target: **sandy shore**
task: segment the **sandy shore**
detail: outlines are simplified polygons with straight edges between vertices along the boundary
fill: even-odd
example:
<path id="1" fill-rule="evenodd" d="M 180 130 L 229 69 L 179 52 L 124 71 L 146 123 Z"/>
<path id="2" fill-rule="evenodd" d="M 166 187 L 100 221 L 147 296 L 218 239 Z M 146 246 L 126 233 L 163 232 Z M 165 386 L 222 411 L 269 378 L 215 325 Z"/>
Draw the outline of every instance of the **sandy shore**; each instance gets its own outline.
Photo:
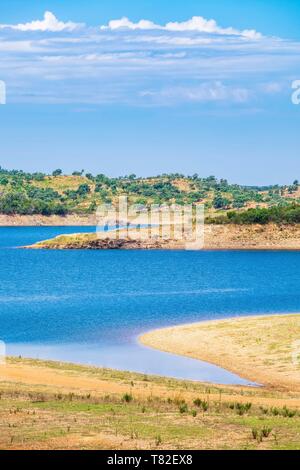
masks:
<path id="1" fill-rule="evenodd" d="M 153 331 L 140 337 L 140 341 L 145 345 L 171 353 L 187 356 L 212 363 L 235 373 L 244 378 L 273 389 L 300 392 L 300 314 L 287 315 L 245 317 L 233 319 L 198 323 Z"/>

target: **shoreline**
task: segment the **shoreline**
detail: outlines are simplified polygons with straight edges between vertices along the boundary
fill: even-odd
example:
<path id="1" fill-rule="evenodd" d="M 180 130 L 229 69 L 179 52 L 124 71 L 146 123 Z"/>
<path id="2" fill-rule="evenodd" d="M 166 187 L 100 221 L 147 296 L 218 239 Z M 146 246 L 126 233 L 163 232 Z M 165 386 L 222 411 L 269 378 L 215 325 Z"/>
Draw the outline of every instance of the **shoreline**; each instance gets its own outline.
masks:
<path id="1" fill-rule="evenodd" d="M 68 214 L 64 216 L 50 215 L 52 216 L 34 215 L 8 215 L 0 214 L 0 227 L 48 227 L 65 227 L 72 226 L 76 227 L 85 226 L 97 226 L 97 221 L 96 216 L 92 214 L 84 216 L 75 214 Z"/>
<path id="2" fill-rule="evenodd" d="M 143 234 L 139 231 L 130 231 L 123 229 L 119 230 L 118 237 L 109 238 L 106 232 L 101 233 L 76 233 L 58 236 L 49 240 L 41 241 L 26 248 L 41 249 L 93 249 L 97 250 L 106 249 L 138 249 L 161 250 L 161 249 L 172 250 L 223 251 L 300 251 L 300 224 L 296 225 L 283 226 L 274 224 L 262 225 L 204 225 L 204 245 L 202 240 L 191 242 L 185 239 L 163 238 L 154 234 L 147 236 L 147 229 L 143 229 Z"/>
<path id="3" fill-rule="evenodd" d="M 262 388 L 300 392 L 300 382 L 299 365 L 292 365 L 292 344 L 300 340 L 300 314 L 296 313 L 289 314 L 275 314 L 238 317 L 185 324 L 167 328 L 153 330 L 138 337 L 138 341 L 145 346 L 170 353 L 204 361 L 222 368 L 254 383 L 261 384 Z M 285 343 L 290 340 L 290 345 Z"/>

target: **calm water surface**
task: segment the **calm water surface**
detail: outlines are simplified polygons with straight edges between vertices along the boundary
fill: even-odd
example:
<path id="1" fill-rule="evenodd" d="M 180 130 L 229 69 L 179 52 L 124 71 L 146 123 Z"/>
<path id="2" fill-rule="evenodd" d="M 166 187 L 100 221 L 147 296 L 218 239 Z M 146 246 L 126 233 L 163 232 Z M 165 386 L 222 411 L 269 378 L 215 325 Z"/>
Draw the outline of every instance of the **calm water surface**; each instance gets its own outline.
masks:
<path id="1" fill-rule="evenodd" d="M 137 335 L 154 328 L 196 321 L 256 314 L 300 312 L 300 252 L 217 252 L 159 251 L 32 251 L 15 248 L 64 233 L 94 231 L 94 227 L 45 227 L 19 228 L 0 228 L 0 339 L 6 342 L 8 354 L 69 361 L 170 376 L 223 383 L 247 383 L 235 375 L 208 364 L 151 350 L 138 344 Z"/>

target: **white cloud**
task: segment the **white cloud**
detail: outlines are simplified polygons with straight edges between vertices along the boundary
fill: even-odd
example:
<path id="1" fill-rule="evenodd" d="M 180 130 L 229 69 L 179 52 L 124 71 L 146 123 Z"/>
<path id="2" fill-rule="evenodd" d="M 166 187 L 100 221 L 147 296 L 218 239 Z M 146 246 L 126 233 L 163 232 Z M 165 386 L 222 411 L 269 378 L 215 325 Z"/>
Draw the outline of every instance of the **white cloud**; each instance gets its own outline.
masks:
<path id="1" fill-rule="evenodd" d="M 183 32 L 192 31 L 200 32 L 205 33 L 227 35 L 235 35 L 242 36 L 249 39 L 261 39 L 262 35 L 254 30 L 243 30 L 241 31 L 231 27 L 225 28 L 220 27 L 214 19 L 208 20 L 200 16 L 193 16 L 190 20 L 183 22 L 173 22 L 167 23 L 164 29 L 171 31 Z"/>
<path id="2" fill-rule="evenodd" d="M 156 24 L 151 21 L 145 20 L 140 20 L 139 22 L 135 23 L 130 21 L 127 17 L 122 17 L 124 18 L 109 21 L 108 25 L 106 26 L 101 26 L 101 29 L 104 30 L 108 29 L 112 30 L 116 30 L 124 28 L 132 30 L 149 30 L 162 29 L 164 28 Z"/>
<path id="3" fill-rule="evenodd" d="M 191 87 L 178 87 L 180 86 L 166 88 L 158 91 L 151 91 L 147 90 L 140 93 L 142 97 L 148 97 L 165 104 L 169 104 L 181 102 L 209 102 L 228 101 L 236 103 L 245 103 L 250 98 L 250 91 L 245 88 L 228 86 L 219 81 L 209 83 L 204 83 L 200 85 Z"/>
<path id="4" fill-rule="evenodd" d="M 211 34 L 229 35 L 240 36 L 249 39 L 261 39 L 263 35 L 253 29 L 249 30 L 239 30 L 231 27 L 221 28 L 214 19 L 208 20 L 200 16 L 195 16 L 188 20 L 183 22 L 170 22 L 163 26 L 154 23 L 148 20 L 140 20 L 139 22 L 135 23 L 131 21 L 126 17 L 116 20 L 111 20 L 107 26 L 101 26 L 101 30 L 109 29 L 113 31 L 119 29 L 142 30 L 162 30 L 176 32 L 195 32 Z"/>
<path id="5" fill-rule="evenodd" d="M 236 109 L 251 107 L 257 99 L 280 100 L 288 85 L 291 77 L 300 75 L 300 43 L 271 37 L 261 37 L 258 32 L 221 27 L 213 20 L 196 17 L 184 22 L 171 22 L 160 26 L 150 21 L 142 20 L 135 23 L 126 18 L 109 22 L 108 26 L 88 27 L 77 23 L 60 21 L 49 11 L 42 20 L 16 25 L 0 25 L 0 78 L 9 83 L 11 102 L 44 102 L 123 103 L 144 106 L 175 106 L 187 103 L 217 108 L 231 104 Z"/>
<path id="6" fill-rule="evenodd" d="M 263 85 L 262 85 L 261 89 L 266 93 L 273 94 L 282 92 L 283 88 L 284 88 L 282 83 L 274 82 L 270 82 Z"/>
<path id="7" fill-rule="evenodd" d="M 140 36 L 134 39 L 136 41 L 148 43 L 152 43 L 162 45 L 186 46 L 194 46 L 209 45 L 214 43 L 217 41 L 213 38 L 201 37 L 195 38 L 180 36 L 173 36 L 164 34 L 159 36 L 155 35 L 150 36 Z M 132 42 L 133 38 L 128 38 L 124 39 L 128 42 Z"/>
<path id="8" fill-rule="evenodd" d="M 36 46 L 30 41 L 24 41 L 26 40 L 18 41 L 2 41 L 0 38 L 0 52 L 35 52 L 42 51 L 42 48 L 40 48 Z"/>
<path id="9" fill-rule="evenodd" d="M 44 15 L 44 20 L 35 20 L 31 22 L 26 23 L 22 23 L 15 25 L 0 25 L 0 28 L 3 29 L 8 28 L 25 32 L 28 31 L 42 31 L 46 32 L 47 31 L 52 32 L 69 31 L 73 31 L 78 28 L 84 26 L 84 24 L 75 23 L 70 21 L 66 22 L 59 21 L 53 13 L 47 10 Z"/>

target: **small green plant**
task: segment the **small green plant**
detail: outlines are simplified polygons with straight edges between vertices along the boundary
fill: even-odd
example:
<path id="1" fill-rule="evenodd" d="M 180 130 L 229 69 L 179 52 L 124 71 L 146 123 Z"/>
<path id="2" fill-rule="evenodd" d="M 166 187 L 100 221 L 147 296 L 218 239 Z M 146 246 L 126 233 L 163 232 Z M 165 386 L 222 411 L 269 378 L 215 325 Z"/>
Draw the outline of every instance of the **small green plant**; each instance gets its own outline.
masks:
<path id="1" fill-rule="evenodd" d="M 196 417 L 197 415 L 197 411 L 196 410 L 192 410 L 191 414 L 192 414 L 193 417 Z"/>
<path id="2" fill-rule="evenodd" d="M 127 403 L 129 403 L 133 400 L 133 396 L 131 394 L 127 393 L 126 392 L 123 396 L 122 400 Z"/>
<path id="3" fill-rule="evenodd" d="M 272 431 L 272 429 L 266 426 L 264 426 L 261 431 L 262 435 L 264 438 L 268 438 Z"/>
<path id="4" fill-rule="evenodd" d="M 179 410 L 181 414 L 187 413 L 188 411 L 188 405 L 186 403 L 182 403 L 179 407 Z"/>
<path id="5" fill-rule="evenodd" d="M 257 428 L 252 428 L 252 436 L 254 440 L 258 440 L 257 439 L 259 435 L 259 433 L 257 429 Z"/>
<path id="6" fill-rule="evenodd" d="M 200 408 L 202 404 L 202 400 L 198 398 L 193 401 L 195 402 L 193 402 L 196 407 Z"/>
<path id="7" fill-rule="evenodd" d="M 195 402 L 193 402 L 196 407 L 201 408 L 205 413 L 208 410 L 209 406 L 209 402 L 205 400 L 202 400 L 198 398 L 193 401 Z"/>
<path id="8" fill-rule="evenodd" d="M 260 411 L 261 409 L 262 413 L 266 415 L 267 413 L 268 415 L 268 411 L 269 411 L 267 407 L 260 406 Z"/>
<path id="9" fill-rule="evenodd" d="M 157 435 L 155 438 L 155 442 L 156 446 L 158 446 L 162 444 L 162 439 L 160 435 Z"/>
<path id="10" fill-rule="evenodd" d="M 201 407 L 203 411 L 203 412 L 207 412 L 209 408 L 209 404 L 208 401 L 202 401 Z"/>
<path id="11" fill-rule="evenodd" d="M 293 418 L 296 414 L 296 412 L 297 411 L 293 410 L 288 409 L 285 405 L 282 410 L 282 413 L 281 413 L 283 417 Z"/>
<path id="12" fill-rule="evenodd" d="M 270 409 L 272 415 L 274 416 L 278 416 L 280 414 L 280 410 L 276 407 L 272 407 L 271 410 Z"/>
<path id="13" fill-rule="evenodd" d="M 241 416 L 248 412 L 251 409 L 252 405 L 252 404 L 248 402 L 249 403 L 242 404 L 244 403 L 236 403 L 234 407 L 239 415 Z"/>

